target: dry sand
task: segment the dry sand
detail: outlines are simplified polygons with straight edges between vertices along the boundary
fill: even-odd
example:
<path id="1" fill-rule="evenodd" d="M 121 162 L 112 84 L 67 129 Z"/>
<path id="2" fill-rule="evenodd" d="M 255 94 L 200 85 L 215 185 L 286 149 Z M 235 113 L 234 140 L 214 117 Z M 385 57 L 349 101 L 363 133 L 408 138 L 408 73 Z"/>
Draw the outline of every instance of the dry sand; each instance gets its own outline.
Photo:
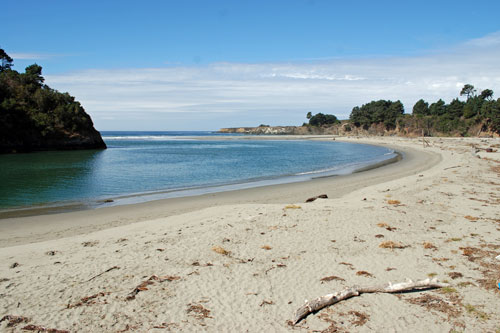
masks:
<path id="1" fill-rule="evenodd" d="M 494 258 L 500 255 L 500 153 L 474 152 L 471 147 L 500 149 L 499 139 L 429 139 L 430 147 L 424 148 L 418 139 L 388 138 L 351 138 L 343 140 L 386 145 L 404 153 L 403 161 L 384 167 L 348 176 L 318 179 L 314 181 L 87 211 L 0 220 L 0 319 L 8 314 L 25 318 L 7 318 L 0 323 L 0 331 L 20 331 L 28 325 L 79 332 L 171 331 L 250 331 L 321 331 L 446 332 L 451 331 L 500 332 L 500 260 Z M 413 279 L 422 279 L 433 276 L 451 285 L 445 289 L 399 294 L 366 294 L 343 301 L 309 316 L 294 327 L 289 324 L 294 312 L 304 301 L 355 285 L 376 285 Z M 305 204 L 305 198 L 325 193 L 330 197 Z M 387 241 L 398 243 L 403 248 L 381 248 L 380 244 Z"/>

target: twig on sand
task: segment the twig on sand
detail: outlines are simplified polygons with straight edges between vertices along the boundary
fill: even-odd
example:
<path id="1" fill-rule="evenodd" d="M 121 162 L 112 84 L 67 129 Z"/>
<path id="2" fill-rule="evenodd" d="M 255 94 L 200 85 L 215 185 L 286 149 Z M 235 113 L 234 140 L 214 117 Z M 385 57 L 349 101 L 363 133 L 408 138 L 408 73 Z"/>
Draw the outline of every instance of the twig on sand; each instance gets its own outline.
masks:
<path id="1" fill-rule="evenodd" d="M 329 306 L 346 299 L 356 296 L 358 296 L 363 293 L 396 293 L 406 291 L 440 288 L 445 287 L 446 284 L 441 283 L 436 279 L 426 279 L 413 282 L 415 281 L 410 280 L 394 284 L 388 283 L 388 285 L 365 287 L 354 286 L 335 293 L 319 297 L 311 301 L 307 301 L 294 313 L 293 325 L 297 324 L 302 319 L 309 315 L 309 314 L 320 310 L 325 307 Z"/>
<path id="2" fill-rule="evenodd" d="M 84 282 L 88 282 L 102 275 L 103 275 L 103 274 L 115 269 L 120 269 L 120 267 L 118 266 L 114 266 L 94 276 L 88 280 Z"/>

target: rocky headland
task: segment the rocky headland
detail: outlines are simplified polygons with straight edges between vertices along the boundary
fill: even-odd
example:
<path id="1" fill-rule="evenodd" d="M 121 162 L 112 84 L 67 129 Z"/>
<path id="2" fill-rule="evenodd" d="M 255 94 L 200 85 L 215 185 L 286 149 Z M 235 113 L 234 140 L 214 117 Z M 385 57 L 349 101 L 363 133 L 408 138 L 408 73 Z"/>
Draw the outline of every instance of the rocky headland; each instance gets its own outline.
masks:
<path id="1" fill-rule="evenodd" d="M 100 134 L 94 127 L 92 120 L 78 101 L 72 96 L 67 93 L 62 93 L 44 84 L 44 79 L 42 75 L 42 67 L 36 64 L 27 67 L 24 74 L 11 69 L 12 59 L 0 48 L 1 65 L 0 70 L 0 153 L 11 153 L 47 150 L 94 149 L 105 149 L 106 145 Z"/>

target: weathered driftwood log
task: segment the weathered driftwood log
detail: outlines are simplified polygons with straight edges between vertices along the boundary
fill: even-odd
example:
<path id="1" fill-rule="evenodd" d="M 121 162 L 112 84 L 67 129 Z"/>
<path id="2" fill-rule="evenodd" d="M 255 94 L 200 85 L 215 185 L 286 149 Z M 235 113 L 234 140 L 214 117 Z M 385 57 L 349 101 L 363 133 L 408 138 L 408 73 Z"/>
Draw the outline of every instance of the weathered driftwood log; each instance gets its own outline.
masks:
<path id="1" fill-rule="evenodd" d="M 364 287 L 354 286 L 335 293 L 319 297 L 311 301 L 306 300 L 305 304 L 298 309 L 295 313 L 293 321 L 294 325 L 311 313 L 318 311 L 323 308 L 354 296 L 357 296 L 363 293 L 395 293 L 399 292 L 423 289 L 428 289 L 441 288 L 446 286 L 446 284 L 441 283 L 436 279 L 426 279 L 424 280 L 420 280 L 415 282 L 411 280 L 404 282 L 393 284 L 389 283 L 385 285 L 380 286 Z"/>

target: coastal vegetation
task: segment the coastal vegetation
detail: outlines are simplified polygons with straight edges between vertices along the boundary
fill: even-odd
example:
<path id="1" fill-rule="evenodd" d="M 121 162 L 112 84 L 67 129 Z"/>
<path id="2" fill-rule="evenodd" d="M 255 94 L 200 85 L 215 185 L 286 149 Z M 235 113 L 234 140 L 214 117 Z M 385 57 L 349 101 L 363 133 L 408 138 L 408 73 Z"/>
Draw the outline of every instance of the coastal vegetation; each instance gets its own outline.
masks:
<path id="1" fill-rule="evenodd" d="M 394 129 L 396 126 L 396 121 L 404 112 L 403 104 L 399 100 L 395 102 L 383 100 L 378 101 L 375 101 L 365 104 L 360 107 L 357 106 L 353 108 L 350 117 L 351 122 L 357 127 L 361 126 L 367 128 L 372 124 L 376 124 L 380 123 L 384 124 L 387 129 Z"/>
<path id="2" fill-rule="evenodd" d="M 12 69 L 13 59 L 0 47 L 0 153 L 25 152 L 40 150 L 71 149 L 99 149 L 107 148 L 99 132 L 94 128 L 92 120 L 78 101 L 67 93 L 62 93 L 44 84 L 44 78 L 42 74 L 42 67 L 36 64 L 26 67 L 24 74 Z"/>
<path id="3" fill-rule="evenodd" d="M 421 98 L 413 106 L 410 113 L 406 113 L 402 101 L 376 100 L 353 108 L 348 119 L 340 121 L 335 115 L 319 113 L 315 115 L 308 111 L 306 117 L 309 121 L 301 126 L 268 126 L 262 127 L 223 128 L 220 132 L 229 133 L 262 134 L 291 134 L 300 135 L 304 134 L 367 135 L 433 136 L 461 136 L 500 135 L 500 98 L 495 100 L 493 89 L 484 89 L 479 94 L 477 90 L 472 84 L 465 84 L 457 97 L 447 104 L 442 98 L 430 103 Z"/>
<path id="4" fill-rule="evenodd" d="M 399 101 L 394 102 L 382 100 L 371 102 L 360 107 L 353 107 L 349 120 L 355 126 L 367 130 L 371 127 L 383 124 L 386 130 L 396 130 L 402 134 L 407 134 L 411 132 L 421 132 L 425 135 L 431 136 L 442 135 L 455 135 L 459 136 L 474 135 L 481 132 L 489 132 L 500 134 L 500 99 L 494 100 L 492 90 L 486 89 L 477 94 L 477 90 L 470 84 L 465 84 L 459 95 L 465 97 L 465 102 L 456 97 L 448 104 L 442 99 L 430 104 L 422 99 L 416 102 L 412 109 L 412 114 L 404 114 L 403 104 Z"/>
<path id="5" fill-rule="evenodd" d="M 306 115 L 306 117 L 309 121 L 309 125 L 312 126 L 317 126 L 315 127 L 326 125 L 339 124 L 340 122 L 335 115 L 319 113 L 314 115 L 310 112 Z"/>

